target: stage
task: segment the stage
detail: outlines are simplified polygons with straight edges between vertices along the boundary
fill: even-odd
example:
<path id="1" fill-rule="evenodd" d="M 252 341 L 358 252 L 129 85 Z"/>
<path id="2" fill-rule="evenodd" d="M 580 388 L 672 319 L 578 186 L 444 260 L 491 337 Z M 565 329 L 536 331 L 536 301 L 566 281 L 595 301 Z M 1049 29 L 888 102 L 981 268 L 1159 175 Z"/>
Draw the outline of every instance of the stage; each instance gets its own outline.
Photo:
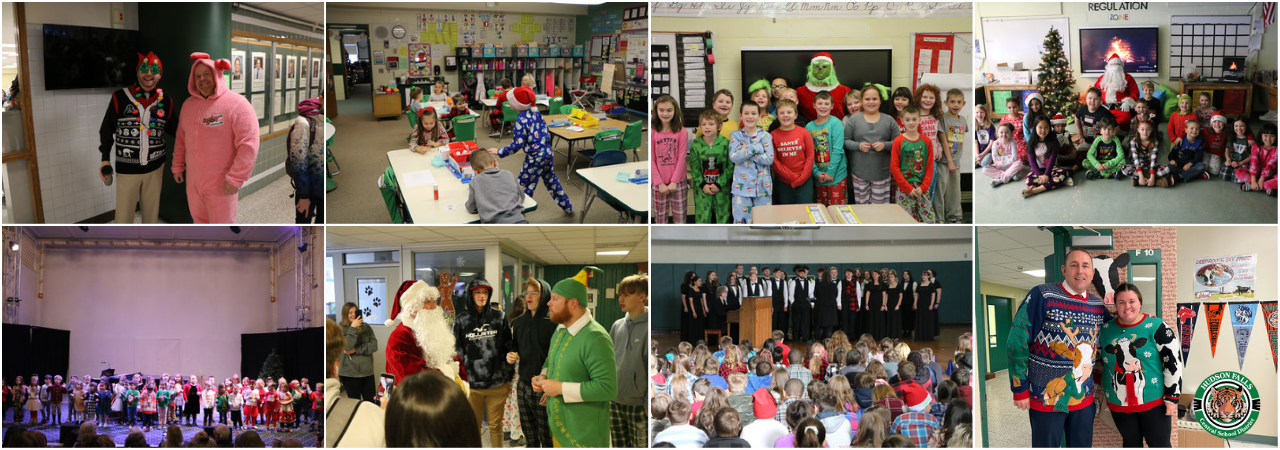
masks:
<path id="1" fill-rule="evenodd" d="M 268 432 L 261 426 L 257 431 L 265 445 L 270 447 L 273 440 L 278 439 L 282 440 L 291 438 L 299 440 L 303 447 L 318 447 L 320 432 L 309 432 L 309 427 L 304 424 L 300 428 L 289 433 Z M 110 435 L 118 447 L 122 447 L 130 431 L 130 427 L 117 425 L 113 419 L 107 427 L 99 424 L 97 430 L 100 435 Z M 50 446 L 59 446 L 59 426 L 47 425 L 28 427 L 28 430 L 36 431 L 45 434 Z M 163 442 L 168 425 L 162 427 L 157 427 L 146 433 L 146 442 L 151 447 L 157 447 Z M 196 433 L 203 430 L 203 427 L 181 426 L 184 443 L 189 442 Z M 7 433 L 9 427 L 13 426 L 13 409 L 4 411 L 3 432 Z M 242 432 L 232 430 L 232 440 Z M 196 423 L 203 423 L 202 417 L 197 415 Z M 67 416 L 67 411 L 63 411 L 64 424 Z"/>
<path id="2" fill-rule="evenodd" d="M 933 349 L 938 363 L 945 368 L 946 362 L 951 360 L 954 353 L 958 347 L 957 339 L 965 332 L 972 332 L 972 325 L 940 325 L 938 337 L 933 341 L 916 341 L 908 339 L 902 339 L 913 351 L 919 348 L 927 347 Z M 668 348 L 677 346 L 680 341 L 679 331 L 669 331 L 661 332 L 654 330 L 651 337 L 658 342 L 658 348 L 660 352 L 664 351 Z M 797 348 L 807 352 L 807 343 L 791 341 L 785 341 L 790 348 Z M 707 342 L 709 348 L 713 351 L 718 350 L 718 342 Z M 752 342 L 753 346 L 759 347 L 764 342 Z"/>

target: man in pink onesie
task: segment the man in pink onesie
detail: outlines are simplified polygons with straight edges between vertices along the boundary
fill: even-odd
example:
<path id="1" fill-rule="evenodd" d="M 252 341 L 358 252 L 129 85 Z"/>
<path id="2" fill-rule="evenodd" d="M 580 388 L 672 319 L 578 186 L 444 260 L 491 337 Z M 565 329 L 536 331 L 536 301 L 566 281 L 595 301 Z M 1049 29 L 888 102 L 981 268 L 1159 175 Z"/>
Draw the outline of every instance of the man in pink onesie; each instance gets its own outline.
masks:
<path id="1" fill-rule="evenodd" d="M 239 190 L 251 174 L 259 148 L 259 128 L 256 113 L 250 103 L 240 94 L 230 91 L 223 72 L 232 68 L 226 59 L 211 60 L 206 53 L 197 52 L 190 56 L 194 61 L 188 86 L 191 97 L 184 102 L 181 111 L 172 168 L 176 182 L 181 184 L 189 178 L 186 190 L 190 211 L 195 223 L 236 223 L 236 212 Z M 187 172 L 189 155 L 191 171 Z"/>

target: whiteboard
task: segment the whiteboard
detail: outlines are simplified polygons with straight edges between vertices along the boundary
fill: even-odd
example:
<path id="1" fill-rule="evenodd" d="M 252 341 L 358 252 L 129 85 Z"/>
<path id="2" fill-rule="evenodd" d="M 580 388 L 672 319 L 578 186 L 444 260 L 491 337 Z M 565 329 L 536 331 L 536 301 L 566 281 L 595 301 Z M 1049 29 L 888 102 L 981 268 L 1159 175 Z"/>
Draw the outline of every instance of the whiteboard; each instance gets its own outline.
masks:
<path id="1" fill-rule="evenodd" d="M 983 39 L 985 47 L 986 67 L 989 72 L 995 72 L 997 64 L 1006 63 L 1011 67 L 1021 61 L 1025 69 L 1034 71 L 1041 63 L 1041 54 L 1044 39 L 1051 27 L 1058 29 L 1062 38 L 1064 54 L 1069 58 L 1072 53 L 1070 49 L 1071 33 L 1067 17 L 1026 18 L 991 18 L 982 20 Z"/>

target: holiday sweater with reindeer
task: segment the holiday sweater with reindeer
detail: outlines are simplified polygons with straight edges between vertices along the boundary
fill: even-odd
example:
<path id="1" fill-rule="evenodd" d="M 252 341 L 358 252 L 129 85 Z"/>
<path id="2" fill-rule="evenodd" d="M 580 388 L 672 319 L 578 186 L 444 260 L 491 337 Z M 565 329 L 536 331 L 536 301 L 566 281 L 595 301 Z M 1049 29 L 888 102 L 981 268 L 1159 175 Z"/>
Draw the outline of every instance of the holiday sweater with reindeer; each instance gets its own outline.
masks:
<path id="1" fill-rule="evenodd" d="M 115 148 L 115 172 L 123 174 L 146 174 L 162 167 L 165 160 L 167 143 L 164 135 L 176 133 L 178 121 L 173 119 L 173 102 L 159 88 L 147 92 L 135 83 L 133 86 L 114 91 L 99 129 L 100 141 L 99 149 L 103 162 L 110 161 L 111 149 Z"/>
<path id="2" fill-rule="evenodd" d="M 1066 412 L 1086 408 L 1093 403 L 1093 365 L 1098 359 L 1098 337 L 1101 327 L 1112 317 L 1099 297 L 1085 292 L 1072 293 L 1063 283 L 1042 284 L 1031 290 L 1015 315 L 1009 336 L 1009 373 L 1012 392 L 1015 400 L 1031 399 L 1031 409 L 1046 412 Z"/>
<path id="3" fill-rule="evenodd" d="M 1178 403 L 1181 391 L 1182 366 L 1178 353 L 1181 347 L 1175 331 L 1159 318 L 1144 314 L 1139 322 L 1129 325 L 1123 325 L 1117 320 L 1104 324 L 1099 336 L 1103 363 L 1102 371 L 1105 375 L 1102 381 L 1108 408 L 1115 412 L 1141 412 L 1160 406 L 1164 402 Z"/>

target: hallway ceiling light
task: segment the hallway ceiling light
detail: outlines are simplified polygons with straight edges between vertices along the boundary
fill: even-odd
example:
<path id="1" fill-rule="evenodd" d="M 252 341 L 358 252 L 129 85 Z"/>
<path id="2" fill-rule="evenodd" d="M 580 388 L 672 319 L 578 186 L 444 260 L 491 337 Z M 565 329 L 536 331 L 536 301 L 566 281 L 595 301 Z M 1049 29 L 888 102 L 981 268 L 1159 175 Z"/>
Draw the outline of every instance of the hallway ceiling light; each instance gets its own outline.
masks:
<path id="1" fill-rule="evenodd" d="M 1022 273 L 1033 276 L 1038 278 L 1042 278 L 1046 275 L 1046 271 L 1042 269 L 1035 270 L 1030 270 L 1022 271 Z"/>

